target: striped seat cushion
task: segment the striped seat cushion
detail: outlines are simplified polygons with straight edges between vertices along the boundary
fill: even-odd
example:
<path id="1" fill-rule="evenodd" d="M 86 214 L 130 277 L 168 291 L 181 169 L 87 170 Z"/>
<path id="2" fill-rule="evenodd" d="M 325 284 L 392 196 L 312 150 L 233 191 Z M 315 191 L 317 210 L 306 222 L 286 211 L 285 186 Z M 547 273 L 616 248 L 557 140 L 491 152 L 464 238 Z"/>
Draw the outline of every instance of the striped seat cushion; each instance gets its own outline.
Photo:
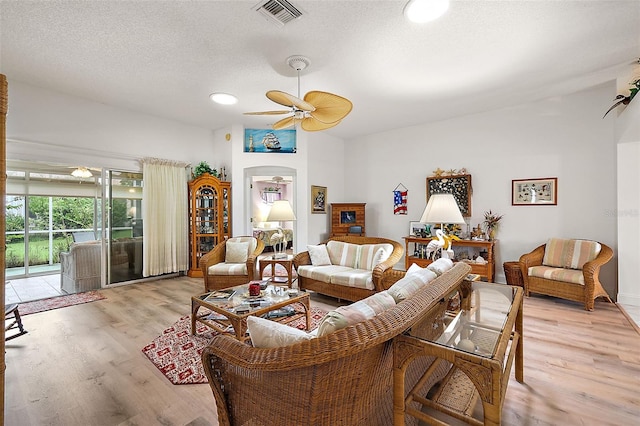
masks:
<path id="1" fill-rule="evenodd" d="M 208 275 L 247 275 L 247 268 L 246 263 L 219 263 L 213 265 L 208 268 Z"/>
<path id="2" fill-rule="evenodd" d="M 353 268 L 343 266 L 335 265 L 324 265 L 320 266 L 304 265 L 300 265 L 297 271 L 299 276 L 327 283 L 331 283 L 331 277 L 338 273 L 347 273 L 353 271 Z"/>
<path id="3" fill-rule="evenodd" d="M 360 288 L 371 290 L 375 289 L 372 279 L 372 271 L 363 269 L 349 269 L 348 271 L 338 272 L 332 275 L 330 280 L 331 284 L 343 285 L 344 286 Z"/>
<path id="4" fill-rule="evenodd" d="M 595 259 L 601 251 L 601 246 L 598 242 L 585 240 L 571 239 L 566 239 L 550 238 L 545 247 L 545 252 L 542 265 L 559 268 L 582 269 L 585 263 Z"/>
<path id="5" fill-rule="evenodd" d="M 581 270 L 566 268 L 560 268 L 545 266 L 536 266 L 528 268 L 528 275 L 531 277 L 536 277 L 548 279 L 556 281 L 566 282 L 583 285 L 585 284 L 583 272 Z"/>

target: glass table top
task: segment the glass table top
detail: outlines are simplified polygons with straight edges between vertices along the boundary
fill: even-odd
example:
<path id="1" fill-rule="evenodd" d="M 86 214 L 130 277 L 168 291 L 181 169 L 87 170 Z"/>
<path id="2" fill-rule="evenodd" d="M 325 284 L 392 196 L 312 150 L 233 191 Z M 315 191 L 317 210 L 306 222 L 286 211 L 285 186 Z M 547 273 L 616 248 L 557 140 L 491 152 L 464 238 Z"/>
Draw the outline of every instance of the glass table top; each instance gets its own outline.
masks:
<path id="1" fill-rule="evenodd" d="M 300 294 L 297 290 L 292 290 L 285 287 L 270 284 L 266 284 L 266 281 L 259 281 L 263 284 L 259 296 L 250 296 L 249 291 L 249 283 L 227 289 L 214 291 L 198 296 L 203 302 L 216 306 L 217 308 L 238 314 L 242 314 L 268 307 L 287 300 Z"/>
<path id="2" fill-rule="evenodd" d="M 429 331 L 425 334 L 424 327 L 416 327 L 409 330 L 410 335 L 444 346 L 454 348 L 483 357 L 492 358 L 513 304 L 516 288 L 508 285 L 476 281 L 471 284 L 471 292 L 466 303 L 464 301 L 452 309 L 452 303 L 448 303 L 447 308 L 436 316 L 424 320 L 432 323 Z"/>

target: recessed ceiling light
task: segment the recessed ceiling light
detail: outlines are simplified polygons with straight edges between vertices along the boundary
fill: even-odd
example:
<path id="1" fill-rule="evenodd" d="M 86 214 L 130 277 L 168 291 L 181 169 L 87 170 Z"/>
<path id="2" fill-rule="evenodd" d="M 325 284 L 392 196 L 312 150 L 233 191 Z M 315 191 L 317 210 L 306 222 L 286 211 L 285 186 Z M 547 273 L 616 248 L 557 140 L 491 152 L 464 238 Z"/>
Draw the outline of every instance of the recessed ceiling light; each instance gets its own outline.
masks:
<path id="1" fill-rule="evenodd" d="M 213 102 L 224 105 L 229 105 L 236 104 L 238 101 L 237 97 L 227 93 L 217 92 L 212 94 L 211 93 L 210 98 Z"/>
<path id="2" fill-rule="evenodd" d="M 406 18 L 412 22 L 421 23 L 432 21 L 443 15 L 449 9 L 449 0 L 410 0 L 405 6 L 403 11 Z"/>

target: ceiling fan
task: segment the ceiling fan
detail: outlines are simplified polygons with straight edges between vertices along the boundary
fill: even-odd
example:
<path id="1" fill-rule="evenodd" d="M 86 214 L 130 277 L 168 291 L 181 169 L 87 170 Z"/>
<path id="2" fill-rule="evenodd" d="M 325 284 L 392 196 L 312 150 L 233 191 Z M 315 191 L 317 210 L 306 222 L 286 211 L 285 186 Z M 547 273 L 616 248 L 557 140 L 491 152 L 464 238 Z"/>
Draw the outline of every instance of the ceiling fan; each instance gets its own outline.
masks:
<path id="1" fill-rule="evenodd" d="M 270 115 L 289 114 L 291 115 L 273 124 L 273 129 L 278 130 L 290 127 L 300 123 L 301 128 L 306 131 L 321 131 L 335 126 L 352 111 L 352 103 L 348 99 L 331 93 L 320 91 L 310 91 L 305 95 L 304 99 L 300 99 L 300 71 L 305 69 L 311 63 L 307 57 L 296 55 L 287 58 L 287 64 L 298 72 L 298 97 L 281 91 L 273 90 L 266 93 L 267 98 L 281 105 L 289 107 L 289 110 L 281 110 L 257 112 L 247 112 L 246 115 Z"/>

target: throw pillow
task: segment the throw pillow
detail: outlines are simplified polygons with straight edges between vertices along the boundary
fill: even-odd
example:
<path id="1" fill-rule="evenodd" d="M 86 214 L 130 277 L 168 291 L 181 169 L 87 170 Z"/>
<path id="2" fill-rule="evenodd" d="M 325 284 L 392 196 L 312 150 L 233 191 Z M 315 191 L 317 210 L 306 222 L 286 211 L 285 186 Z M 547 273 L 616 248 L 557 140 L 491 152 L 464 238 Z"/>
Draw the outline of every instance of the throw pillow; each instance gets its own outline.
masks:
<path id="1" fill-rule="evenodd" d="M 405 274 L 405 276 L 392 285 L 387 291 L 394 299 L 397 304 L 409 297 L 423 286 L 437 277 L 436 273 L 428 269 L 418 268 L 420 270 Z"/>
<path id="2" fill-rule="evenodd" d="M 420 271 L 421 271 L 425 268 L 420 267 L 418 264 L 414 263 L 413 262 L 407 270 L 405 276 Z"/>
<path id="3" fill-rule="evenodd" d="M 318 326 L 318 337 L 335 332 L 340 329 L 353 325 L 371 318 L 387 309 L 395 306 L 395 301 L 391 295 L 386 291 L 382 291 L 350 305 L 340 307 L 326 314 Z"/>
<path id="4" fill-rule="evenodd" d="M 445 258 L 440 258 L 428 265 L 426 268 L 434 272 L 439 276 L 448 270 L 453 266 L 453 260 Z"/>
<path id="5" fill-rule="evenodd" d="M 307 246 L 311 261 L 313 266 L 331 265 L 331 261 L 328 253 L 326 245 L 322 244 L 323 245 L 309 245 Z"/>
<path id="6" fill-rule="evenodd" d="M 306 332 L 290 326 L 256 316 L 249 316 L 247 319 L 247 328 L 249 332 L 253 346 L 260 348 L 273 348 L 292 345 L 298 342 L 311 339 L 313 336 Z"/>
<path id="7" fill-rule="evenodd" d="M 225 263 L 244 263 L 247 261 L 248 255 L 249 242 L 239 242 L 227 241 L 226 244 Z"/>

